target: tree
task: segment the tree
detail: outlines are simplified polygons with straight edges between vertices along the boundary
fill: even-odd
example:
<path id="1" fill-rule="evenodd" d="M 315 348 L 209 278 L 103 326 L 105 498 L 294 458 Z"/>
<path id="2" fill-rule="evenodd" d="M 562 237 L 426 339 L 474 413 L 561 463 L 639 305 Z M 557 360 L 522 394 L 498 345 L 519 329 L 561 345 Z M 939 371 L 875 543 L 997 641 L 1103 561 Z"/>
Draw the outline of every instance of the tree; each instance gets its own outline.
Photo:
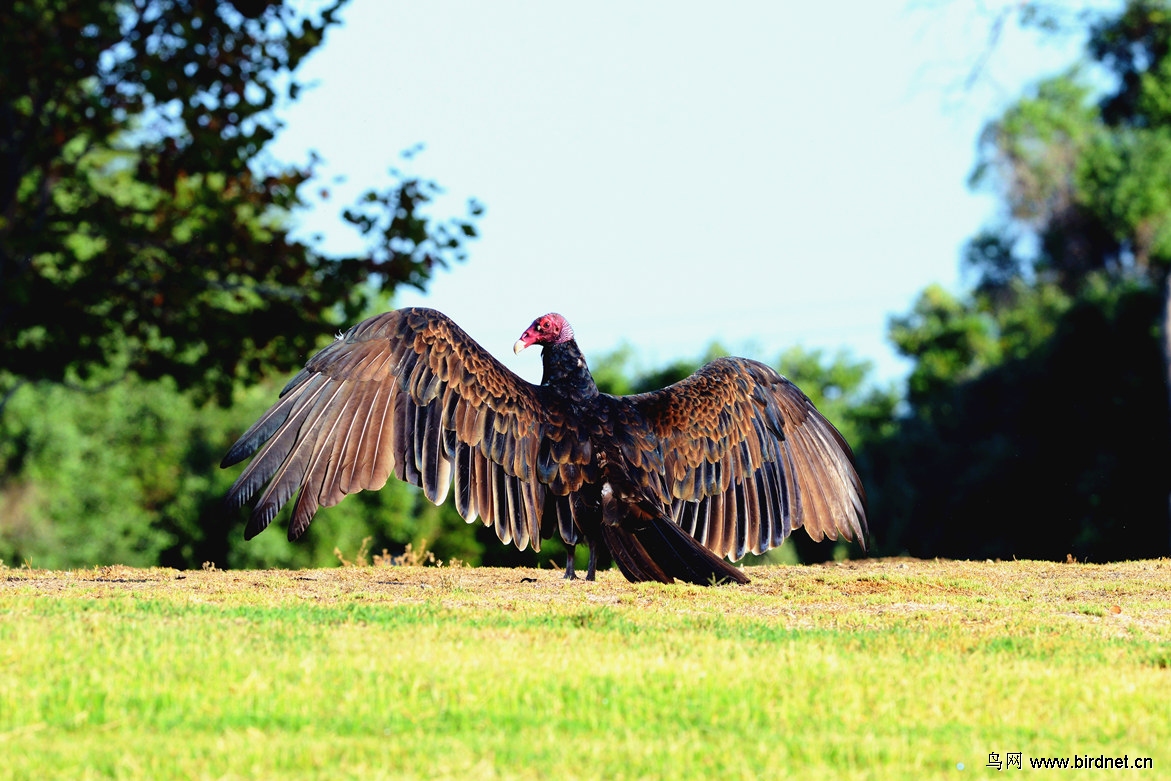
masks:
<path id="1" fill-rule="evenodd" d="M 1159 295 L 1147 284 L 1136 282 L 1109 284 L 1099 280 L 1070 297 L 1054 285 L 1017 285 L 1015 303 L 994 307 L 979 295 L 954 297 L 932 288 L 892 330 L 902 351 L 916 360 L 907 414 L 900 419 L 894 434 L 867 449 L 874 503 L 875 536 L 883 553 L 970 558 L 1066 558 L 1099 561 L 1167 555 L 1164 504 L 1171 485 L 1171 445 L 1167 437 L 1168 415 L 1162 387 L 1160 350 L 1152 331 L 1159 315 Z"/>
<path id="2" fill-rule="evenodd" d="M 895 436 L 879 447 L 884 503 L 877 511 L 888 551 L 927 555 L 1115 559 L 1168 554 L 1167 498 L 1171 491 L 1171 417 L 1168 413 L 1171 321 L 1171 101 L 1171 10 L 1166 2 L 1130 0 L 1120 12 L 1080 17 L 1089 29 L 1086 60 L 1064 74 L 1045 80 L 1011 106 L 984 130 L 973 184 L 995 187 L 1005 204 L 1003 220 L 970 241 L 964 266 L 977 277 L 973 293 L 959 298 L 929 287 L 908 315 L 892 320 L 891 335 L 900 351 L 915 361 L 908 388 L 908 411 Z M 1025 3 L 1030 24 L 1051 24 L 1058 12 Z"/>
<path id="3" fill-rule="evenodd" d="M 219 461 L 243 428 L 267 408 L 285 380 L 274 378 L 237 393 L 232 408 L 195 401 L 193 392 L 180 390 L 170 378 L 147 382 L 132 375 L 99 391 L 83 392 L 45 381 L 26 384 L 11 396 L 9 413 L 0 418 L 0 561 L 52 568 L 81 567 L 115 562 L 131 565 L 197 568 L 207 561 L 219 567 L 300 567 L 337 565 L 336 548 L 352 560 L 368 538 L 367 550 L 400 554 L 408 543 L 417 551 L 424 545 L 440 559 L 478 563 L 482 552 L 474 532 L 452 508 L 435 508 L 415 487 L 393 480 L 379 492 L 365 492 L 321 513 L 325 519 L 315 533 L 290 546 L 281 534 L 271 533 L 246 542 L 238 519 L 223 510 L 223 498 L 236 475 L 218 468 Z"/>
<path id="4" fill-rule="evenodd" d="M 1037 250 L 1020 265 L 1073 292 L 1098 277 L 1120 285 L 1136 279 L 1161 292 L 1162 304 L 1158 325 L 1162 335 L 1164 401 L 1171 405 L 1171 105 L 1171 5 L 1164 0 L 1129 0 L 1121 11 L 1092 19 L 1087 47 L 1088 60 L 1109 78 L 1110 87 L 1096 90 L 1079 69 L 1042 83 L 1034 95 L 1023 99 L 985 132 L 984 157 L 976 178 L 993 171 L 1006 196 L 1010 218 L 1037 236 Z"/>
<path id="5" fill-rule="evenodd" d="M 268 368 L 290 369 L 312 350 L 320 336 L 353 319 L 379 295 L 402 283 L 422 287 L 436 267 L 461 258 L 481 208 L 472 201 L 467 217 L 437 221 L 423 212 L 438 187 L 425 179 L 403 178 L 362 198 L 345 216 L 371 243 L 363 256 L 329 257 L 289 235 L 302 188 L 313 179 L 313 160 L 296 167 L 265 159 L 265 146 L 280 126 L 272 110 L 302 89 L 294 74 L 300 62 L 321 43 L 346 0 L 319 3 L 304 12 L 276 0 L 18 0 L 0 7 L 0 368 L 0 401 L 23 381 L 119 377 L 130 370 L 147 379 L 168 376 L 226 402 L 236 381 L 257 378 Z"/>

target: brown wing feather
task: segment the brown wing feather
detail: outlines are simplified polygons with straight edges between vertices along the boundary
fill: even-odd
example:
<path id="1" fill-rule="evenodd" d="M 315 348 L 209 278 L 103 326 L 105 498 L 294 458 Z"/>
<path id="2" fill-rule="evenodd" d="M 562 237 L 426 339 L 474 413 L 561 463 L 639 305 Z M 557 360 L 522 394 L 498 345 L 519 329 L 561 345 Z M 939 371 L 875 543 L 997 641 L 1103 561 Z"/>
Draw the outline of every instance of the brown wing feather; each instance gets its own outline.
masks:
<path id="1" fill-rule="evenodd" d="M 645 487 L 672 508 L 674 519 L 714 553 L 738 560 L 749 551 L 757 554 L 781 544 L 791 531 L 803 525 L 814 540 L 843 537 L 865 545 L 866 523 L 865 496 L 848 444 L 795 385 L 764 364 L 742 358 L 724 358 L 711 362 L 690 377 L 663 390 L 624 398 L 621 441 L 625 457 L 638 467 Z"/>
<path id="2" fill-rule="evenodd" d="M 349 493 L 382 488 L 391 474 L 421 487 L 429 500 L 441 504 L 454 480 L 457 511 L 470 523 L 478 517 L 506 543 L 538 548 L 545 486 L 534 477 L 541 436 L 551 428 L 536 388 L 503 366 L 445 315 L 430 309 L 414 308 L 390 312 L 361 322 L 311 358 L 282 392 L 280 400 L 237 441 L 221 465 L 228 466 L 256 454 L 228 493 L 228 505 L 240 507 L 268 483 L 250 517 L 246 537 L 263 530 L 293 493 L 299 491 L 289 529 L 290 540 L 304 533 L 319 506 L 333 506 Z"/>

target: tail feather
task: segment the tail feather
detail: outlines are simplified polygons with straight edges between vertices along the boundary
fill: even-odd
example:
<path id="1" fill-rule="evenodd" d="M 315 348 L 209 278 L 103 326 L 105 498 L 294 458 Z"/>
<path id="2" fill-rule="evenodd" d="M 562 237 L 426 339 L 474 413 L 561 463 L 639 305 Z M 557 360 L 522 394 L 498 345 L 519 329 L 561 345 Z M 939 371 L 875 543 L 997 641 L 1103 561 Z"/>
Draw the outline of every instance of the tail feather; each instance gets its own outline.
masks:
<path id="1" fill-rule="evenodd" d="M 638 536 L 619 527 L 603 526 L 602 530 L 605 543 L 619 569 L 628 580 L 634 582 L 655 581 L 665 583 L 673 583 L 673 577 L 669 575 L 656 562 L 654 557 L 639 540 Z"/>
<path id="2" fill-rule="evenodd" d="M 632 581 L 657 581 L 661 583 L 670 583 L 677 580 L 700 585 L 710 585 L 727 582 L 747 584 L 748 580 L 744 573 L 700 544 L 661 513 L 647 516 L 642 522 L 628 522 L 613 526 L 603 522 L 602 533 L 606 544 L 626 579 Z"/>

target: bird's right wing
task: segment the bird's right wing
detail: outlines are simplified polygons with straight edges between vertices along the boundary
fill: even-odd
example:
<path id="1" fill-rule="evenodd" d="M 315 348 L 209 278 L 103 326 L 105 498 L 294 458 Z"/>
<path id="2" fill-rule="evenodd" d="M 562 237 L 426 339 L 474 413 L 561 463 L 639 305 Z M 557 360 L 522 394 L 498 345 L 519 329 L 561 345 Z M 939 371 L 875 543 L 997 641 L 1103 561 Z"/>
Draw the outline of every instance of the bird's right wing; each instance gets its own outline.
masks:
<path id="1" fill-rule="evenodd" d="M 252 513 L 245 534 L 248 539 L 262 531 L 296 490 L 300 490 L 289 526 L 289 539 L 298 538 L 309 525 L 318 507 L 334 505 L 350 492 L 383 487 L 390 474 L 422 488 L 430 501 L 441 504 L 454 481 L 456 509 L 468 523 L 479 517 L 503 542 L 538 548 L 545 487 L 535 474 L 542 436 L 562 434 L 539 398 L 538 389 L 506 368 L 446 316 L 432 309 L 412 308 L 389 312 L 359 323 L 311 358 L 281 393 L 280 399 L 234 444 L 220 465 L 227 467 L 256 454 L 229 491 L 227 504 L 239 508 L 267 483 Z"/>

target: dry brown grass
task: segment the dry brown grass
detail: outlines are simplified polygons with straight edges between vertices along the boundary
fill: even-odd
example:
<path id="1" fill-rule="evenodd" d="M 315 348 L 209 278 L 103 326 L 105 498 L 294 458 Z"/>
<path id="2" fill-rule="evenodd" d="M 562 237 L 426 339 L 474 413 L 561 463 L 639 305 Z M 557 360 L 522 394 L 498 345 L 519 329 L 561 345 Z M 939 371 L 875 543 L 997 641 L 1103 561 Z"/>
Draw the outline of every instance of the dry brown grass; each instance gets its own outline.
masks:
<path id="1" fill-rule="evenodd" d="M 98 598 L 118 591 L 181 601 L 248 603 L 262 593 L 267 601 L 332 603 L 360 601 L 390 605 L 437 603 L 452 610 L 558 610 L 570 605 L 607 605 L 636 610 L 648 607 L 684 614 L 717 611 L 725 616 L 762 620 L 789 628 L 876 628 L 928 621 L 941 625 L 959 623 L 987 630 L 1034 624 L 1068 623 L 1108 634 L 1138 634 L 1148 639 L 1171 640 L 1171 559 L 1097 565 L 1027 561 L 1000 562 L 898 559 L 872 559 L 811 566 L 765 566 L 749 568 L 751 584 L 710 589 L 686 585 L 630 584 L 615 570 L 600 573 L 597 582 L 563 581 L 556 571 L 484 567 L 354 566 L 312 570 L 184 571 L 111 566 L 79 571 L 0 570 L 0 588 Z"/>

